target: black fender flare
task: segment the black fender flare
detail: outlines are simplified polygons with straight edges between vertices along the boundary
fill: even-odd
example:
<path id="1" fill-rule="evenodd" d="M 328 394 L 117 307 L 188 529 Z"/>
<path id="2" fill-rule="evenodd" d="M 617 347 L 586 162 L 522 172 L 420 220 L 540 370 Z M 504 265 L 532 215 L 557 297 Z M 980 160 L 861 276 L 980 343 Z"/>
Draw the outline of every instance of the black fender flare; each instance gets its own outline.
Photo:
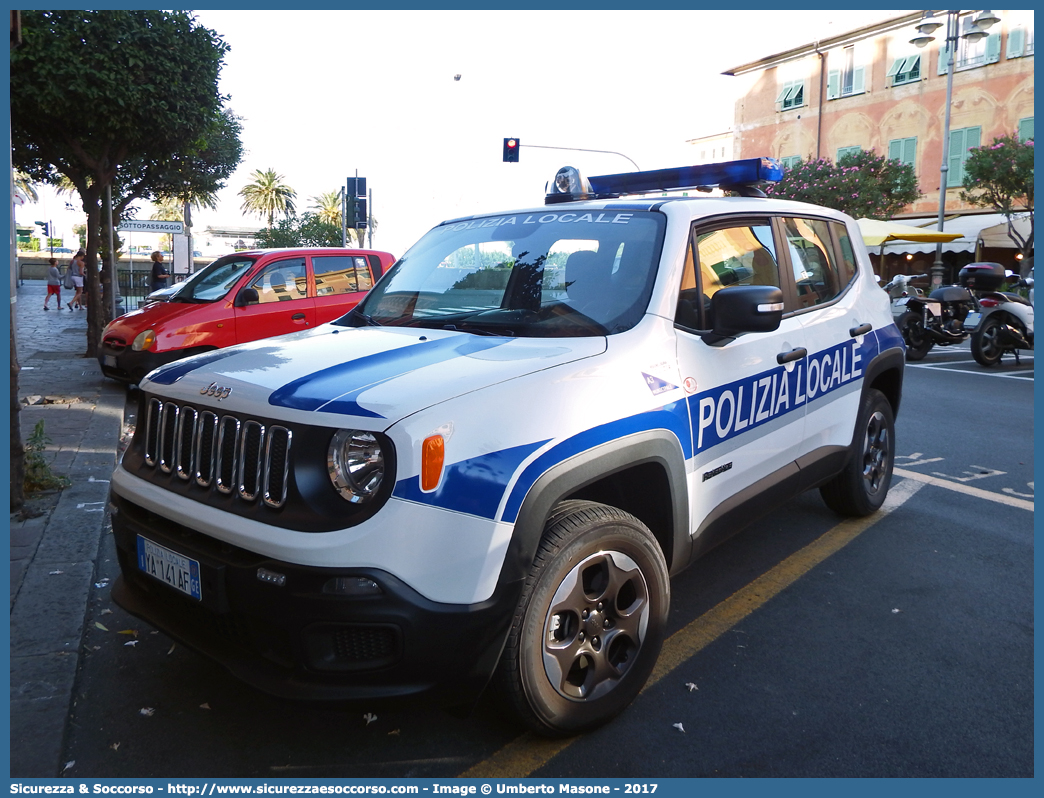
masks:
<path id="1" fill-rule="evenodd" d="M 893 416 L 897 418 L 902 394 L 902 382 L 905 366 L 905 353 L 900 347 L 892 347 L 882 351 L 869 362 L 864 369 L 862 391 L 864 395 L 870 387 L 879 387 L 892 404 Z M 894 377 L 889 377 L 889 372 L 894 373 Z"/>
<path id="2" fill-rule="evenodd" d="M 545 523 L 555 505 L 585 487 L 613 474 L 641 464 L 656 464 L 662 468 L 666 476 L 671 506 L 671 528 L 663 532 L 670 539 L 661 541 L 672 575 L 688 564 L 691 541 L 688 528 L 689 513 L 685 455 L 675 434 L 667 429 L 654 429 L 634 433 L 589 449 L 554 465 L 537 478 L 523 501 L 516 519 L 499 580 L 502 584 L 526 579 L 533 562 L 544 530 Z"/>

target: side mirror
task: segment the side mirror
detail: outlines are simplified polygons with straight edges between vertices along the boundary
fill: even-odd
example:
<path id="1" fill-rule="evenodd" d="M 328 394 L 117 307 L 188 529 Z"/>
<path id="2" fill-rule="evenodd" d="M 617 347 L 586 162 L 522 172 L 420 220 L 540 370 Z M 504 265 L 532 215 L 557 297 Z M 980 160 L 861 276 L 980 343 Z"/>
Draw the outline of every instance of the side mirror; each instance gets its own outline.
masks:
<path id="1" fill-rule="evenodd" d="M 736 286 L 717 291 L 711 298 L 711 315 L 713 326 L 711 332 L 703 336 L 703 340 L 710 345 L 720 345 L 745 333 L 776 331 L 780 325 L 784 308 L 783 294 L 779 287 L 754 285 L 750 286 Z"/>
<path id="2" fill-rule="evenodd" d="M 255 304 L 259 302 L 259 296 L 257 290 L 251 287 L 245 287 L 239 291 L 234 301 L 234 307 L 244 307 L 250 304 Z"/>

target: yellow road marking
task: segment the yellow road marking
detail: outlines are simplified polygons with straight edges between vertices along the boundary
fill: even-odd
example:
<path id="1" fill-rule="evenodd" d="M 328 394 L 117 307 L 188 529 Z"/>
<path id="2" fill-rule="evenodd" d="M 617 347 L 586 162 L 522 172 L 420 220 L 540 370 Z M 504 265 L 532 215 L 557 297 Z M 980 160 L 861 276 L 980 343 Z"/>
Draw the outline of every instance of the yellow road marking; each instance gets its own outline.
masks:
<path id="1" fill-rule="evenodd" d="M 966 484 L 943 479 L 917 472 L 898 468 L 894 468 L 893 473 L 908 480 L 915 480 L 938 487 L 944 488 L 975 497 L 1034 512 L 1034 502 L 973 487 Z"/>
<path id="2" fill-rule="evenodd" d="M 920 480 L 908 479 L 893 484 L 880 512 L 866 518 L 850 519 L 842 522 L 678 631 L 665 641 L 656 665 L 642 692 L 650 688 L 776 595 L 905 502 L 926 483 Z M 464 778 L 523 778 L 545 764 L 581 737 L 548 740 L 526 732 L 487 758 L 459 775 Z"/>

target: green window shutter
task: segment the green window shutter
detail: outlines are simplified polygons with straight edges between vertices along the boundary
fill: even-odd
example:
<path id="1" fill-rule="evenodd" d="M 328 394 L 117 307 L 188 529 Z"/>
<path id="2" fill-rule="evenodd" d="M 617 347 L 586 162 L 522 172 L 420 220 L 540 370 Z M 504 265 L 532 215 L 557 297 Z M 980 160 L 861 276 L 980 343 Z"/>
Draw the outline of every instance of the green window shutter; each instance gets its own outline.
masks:
<path id="1" fill-rule="evenodd" d="M 1018 136 L 1021 141 L 1026 141 L 1034 139 L 1034 117 L 1028 117 L 1020 120 L 1018 124 Z"/>
<path id="2" fill-rule="evenodd" d="M 949 46 L 941 46 L 938 51 L 937 75 L 943 75 L 947 74 L 949 53 Z"/>
<path id="3" fill-rule="evenodd" d="M 828 72 L 827 89 L 827 100 L 837 99 L 840 95 L 840 87 L 841 75 L 840 70 L 831 70 Z"/>
<path id="4" fill-rule="evenodd" d="M 902 145 L 902 154 L 901 159 L 902 163 L 910 165 L 916 169 L 916 149 L 917 137 L 912 137 L 903 140 Z"/>
<path id="5" fill-rule="evenodd" d="M 1006 56 L 1007 59 L 1022 57 L 1024 53 L 1025 41 L 1025 29 L 1021 27 L 1017 27 L 1009 31 L 1007 43 Z"/>
<path id="6" fill-rule="evenodd" d="M 899 139 L 889 141 L 888 160 L 897 160 L 901 161 L 902 159 L 903 140 Z"/>
<path id="7" fill-rule="evenodd" d="M 860 94 L 865 92 L 865 67 L 861 66 L 855 68 L 853 72 L 853 83 L 852 94 Z"/>
<path id="8" fill-rule="evenodd" d="M 906 57 L 901 57 L 894 60 L 885 77 L 894 78 L 899 72 L 903 71 L 902 68 L 906 60 Z"/>
<path id="9" fill-rule="evenodd" d="M 962 183 L 962 171 L 961 167 L 962 163 L 961 155 L 964 151 L 965 129 L 950 130 L 947 187 L 958 186 Z"/>
<path id="10" fill-rule="evenodd" d="M 804 90 L 804 80 L 800 81 L 795 81 L 795 91 L 791 101 L 791 107 L 799 107 L 805 105 Z"/>
<path id="11" fill-rule="evenodd" d="M 985 55 L 985 63 L 997 63 L 1000 57 L 1001 43 L 1001 39 L 999 33 L 989 34 L 986 40 Z"/>
<path id="12" fill-rule="evenodd" d="M 793 86 L 793 81 L 784 83 L 783 87 L 780 92 L 776 99 L 776 103 L 781 103 L 785 100 Z"/>

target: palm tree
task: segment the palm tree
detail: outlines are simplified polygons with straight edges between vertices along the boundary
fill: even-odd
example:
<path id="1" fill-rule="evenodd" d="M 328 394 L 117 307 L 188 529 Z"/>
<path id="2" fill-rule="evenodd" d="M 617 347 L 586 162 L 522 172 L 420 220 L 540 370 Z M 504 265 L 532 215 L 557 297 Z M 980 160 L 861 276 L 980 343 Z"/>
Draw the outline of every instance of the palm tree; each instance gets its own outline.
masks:
<path id="1" fill-rule="evenodd" d="M 27 174 L 18 170 L 14 170 L 14 182 L 15 188 L 23 194 L 25 198 L 32 202 L 38 202 L 39 198 L 34 186 Z"/>
<path id="2" fill-rule="evenodd" d="M 269 228 L 274 227 L 274 217 L 277 212 L 286 216 L 294 213 L 295 207 L 293 201 L 296 197 L 296 192 L 283 182 L 283 176 L 275 173 L 272 168 L 265 171 L 255 170 L 251 175 L 253 182 L 249 183 L 240 190 L 239 194 L 244 200 L 241 209 L 244 213 L 257 215 L 267 219 Z"/>
<path id="3" fill-rule="evenodd" d="M 310 198 L 314 204 L 309 208 L 315 211 L 319 219 L 325 223 L 334 225 L 340 227 L 342 223 L 342 200 L 340 191 L 329 192 Z"/>

